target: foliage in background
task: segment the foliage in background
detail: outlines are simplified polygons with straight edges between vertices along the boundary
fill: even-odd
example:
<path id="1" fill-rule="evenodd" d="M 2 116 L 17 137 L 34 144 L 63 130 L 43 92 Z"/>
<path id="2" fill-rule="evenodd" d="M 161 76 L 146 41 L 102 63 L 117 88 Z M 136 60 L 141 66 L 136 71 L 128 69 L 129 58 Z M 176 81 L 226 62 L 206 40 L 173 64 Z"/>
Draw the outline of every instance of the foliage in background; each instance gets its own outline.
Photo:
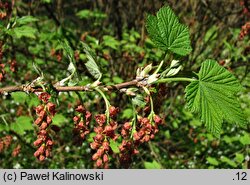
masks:
<path id="1" fill-rule="evenodd" d="M 102 82 L 108 85 L 119 83 L 133 79 L 138 66 L 145 67 L 146 64 L 152 63 L 156 65 L 160 62 L 166 49 L 178 54 L 186 54 L 192 52 L 188 46 L 190 42 L 184 42 L 185 51 L 179 49 L 180 45 L 174 45 L 171 39 L 164 41 L 160 48 L 164 51 L 155 48 L 154 43 L 158 41 L 158 37 L 163 37 L 169 33 L 167 29 L 152 37 L 152 41 L 135 28 L 128 29 L 124 28 L 120 37 L 115 34 L 115 25 L 103 27 L 103 23 L 108 20 L 108 15 L 98 10 L 87 7 L 80 9 L 76 7 L 63 17 L 59 13 L 53 17 L 51 13 L 58 3 L 57 1 L 39 1 L 30 4 L 20 1 L 13 7 L 12 15 L 0 22 L 1 53 L 3 52 L 2 60 L 6 65 L 1 69 L 4 79 L 0 86 L 20 84 L 31 82 L 39 77 L 32 64 L 35 63 L 44 73 L 44 78 L 53 83 L 66 78 L 73 73 L 74 64 L 83 79 L 74 78 L 73 84 L 79 81 L 83 86 L 94 80 L 91 74 L 98 74 L 98 72 L 91 72 L 85 64 L 87 58 L 91 61 L 87 54 L 87 49 L 82 46 L 82 42 L 87 43 L 96 54 L 95 61 L 98 65 L 103 75 Z M 249 127 L 245 129 L 240 129 L 231 124 L 221 124 L 222 117 L 231 121 L 243 119 L 241 114 L 234 114 L 237 118 L 230 118 L 219 106 L 216 110 L 223 116 L 217 118 L 218 127 L 223 126 L 220 140 L 204 130 L 198 116 L 190 114 L 184 106 L 184 88 L 187 83 L 182 83 L 164 84 L 159 86 L 158 94 L 154 98 L 156 113 L 161 113 L 165 123 L 152 143 L 143 146 L 140 150 L 140 155 L 134 158 L 131 168 L 249 168 L 249 148 L 250 142 Z M 74 93 L 60 93 L 59 99 L 58 114 L 53 118 L 53 122 L 61 132 L 54 135 L 56 143 L 53 158 L 43 163 L 38 163 L 32 156 L 35 150 L 32 145 L 35 135 L 34 128 L 32 124 L 35 115 L 34 108 L 40 103 L 35 95 L 18 92 L 0 98 L 0 129 L 2 136 L 2 141 L 11 141 L 5 135 L 13 135 L 12 144 L 4 146 L 5 149 L 1 152 L 0 164 L 1 168 L 92 168 L 93 164 L 89 159 L 92 154 L 88 144 L 92 142 L 91 136 L 80 146 L 72 145 L 72 136 L 74 108 L 78 103 L 78 96 Z M 216 23 L 206 30 L 199 31 L 195 26 L 201 23 L 194 19 L 191 28 L 191 38 L 194 51 L 187 57 L 180 59 L 182 63 L 180 75 L 194 77 L 190 72 L 191 67 L 196 71 L 205 58 L 215 58 L 219 60 L 220 64 L 228 69 L 239 78 L 245 89 L 240 94 L 240 105 L 243 109 L 248 121 L 250 121 L 249 76 L 249 47 L 249 35 L 245 36 L 243 40 L 239 40 L 240 26 L 230 27 L 226 30 L 226 34 L 221 33 L 221 25 Z M 119 121 L 128 120 L 133 117 L 133 108 L 127 104 L 128 99 L 121 94 L 111 93 L 110 98 L 112 104 L 123 108 L 119 116 Z M 100 97 L 93 93 L 87 93 L 82 96 L 85 106 L 92 112 L 104 112 L 104 105 Z M 170 22 L 178 23 L 172 38 L 181 40 L 188 37 L 186 27 L 179 23 L 178 19 L 173 18 Z M 57 41 L 62 38 L 66 38 L 73 49 L 70 56 L 74 61 L 69 61 L 66 49 Z M 156 23 L 160 30 L 163 23 L 159 17 L 165 12 L 161 12 L 155 16 L 149 16 L 148 20 Z M 188 88 L 199 85 L 201 90 L 208 87 L 205 85 L 201 87 L 201 82 L 192 82 Z M 238 92 L 238 87 L 224 86 L 234 93 Z M 17 149 L 21 150 L 19 155 L 13 155 Z M 118 164 L 114 162 L 110 167 L 117 168 Z M 202 68 L 198 76 L 203 79 Z M 202 109 L 201 116 L 206 116 Z M 1 46 L 2 40 L 6 44 Z M 189 107 L 196 107 L 191 103 Z M 213 130 L 208 123 L 209 130 Z M 233 108 L 228 104 L 233 113 Z M 192 39 L 199 37 L 199 40 Z M 222 101 L 221 105 L 226 106 Z M 149 31 L 149 36 L 153 34 Z"/>

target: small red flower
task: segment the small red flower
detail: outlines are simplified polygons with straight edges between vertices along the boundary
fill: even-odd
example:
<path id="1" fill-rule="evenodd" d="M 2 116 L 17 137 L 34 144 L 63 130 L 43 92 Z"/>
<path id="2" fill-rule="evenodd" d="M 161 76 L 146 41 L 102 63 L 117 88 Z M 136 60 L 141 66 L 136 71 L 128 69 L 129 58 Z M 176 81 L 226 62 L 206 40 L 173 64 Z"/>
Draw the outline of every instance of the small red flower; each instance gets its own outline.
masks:
<path id="1" fill-rule="evenodd" d="M 95 116 L 95 119 L 99 126 L 100 125 L 101 126 L 105 123 L 106 119 L 106 115 L 104 114 L 99 114 Z"/>
<path id="2" fill-rule="evenodd" d="M 84 114 L 86 110 L 84 106 L 83 105 L 79 105 L 75 110 L 80 113 Z"/>
<path id="3" fill-rule="evenodd" d="M 45 92 L 44 92 L 40 94 L 39 93 L 38 98 L 45 103 L 47 103 L 51 96 L 49 96 L 51 95 Z"/>
<path id="4" fill-rule="evenodd" d="M 119 111 L 119 110 L 118 106 L 117 108 L 113 106 L 110 106 L 109 110 L 110 116 L 111 117 L 115 117 Z"/>
<path id="5" fill-rule="evenodd" d="M 55 109 L 55 104 L 54 103 L 48 102 L 47 105 L 46 105 L 49 112 L 52 116 L 54 116 L 56 112 Z"/>

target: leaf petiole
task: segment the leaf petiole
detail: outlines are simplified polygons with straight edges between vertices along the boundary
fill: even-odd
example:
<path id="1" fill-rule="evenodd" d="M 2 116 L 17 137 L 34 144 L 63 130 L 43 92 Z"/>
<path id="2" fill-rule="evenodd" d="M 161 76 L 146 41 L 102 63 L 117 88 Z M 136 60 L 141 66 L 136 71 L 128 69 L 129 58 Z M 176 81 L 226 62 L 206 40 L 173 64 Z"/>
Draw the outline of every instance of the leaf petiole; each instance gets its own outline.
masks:
<path id="1" fill-rule="evenodd" d="M 105 102 L 106 109 L 105 114 L 107 119 L 105 120 L 107 120 L 107 124 L 109 124 L 109 118 L 110 120 L 109 111 L 110 105 L 109 101 L 106 96 L 103 92 L 104 91 L 100 90 L 100 88 L 96 87 L 95 90 L 101 95 Z"/>
<path id="2" fill-rule="evenodd" d="M 166 78 L 160 79 L 152 83 L 155 84 L 163 83 L 172 82 L 176 82 L 183 81 L 192 82 L 197 80 L 197 79 L 182 77 L 178 77 L 174 78 Z"/>

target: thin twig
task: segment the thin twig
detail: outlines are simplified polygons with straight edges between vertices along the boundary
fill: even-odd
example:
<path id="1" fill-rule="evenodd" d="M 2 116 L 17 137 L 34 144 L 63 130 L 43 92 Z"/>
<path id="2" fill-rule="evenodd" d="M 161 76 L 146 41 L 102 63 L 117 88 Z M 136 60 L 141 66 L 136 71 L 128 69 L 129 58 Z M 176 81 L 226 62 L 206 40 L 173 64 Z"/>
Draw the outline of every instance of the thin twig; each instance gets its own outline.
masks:
<path id="1" fill-rule="evenodd" d="M 30 85 L 18 85 L 16 86 L 11 86 L 0 88 L 0 94 L 8 93 L 13 92 L 21 91 L 26 92 L 41 92 L 44 90 L 40 87 L 34 87 Z M 92 89 L 88 86 L 58 86 L 54 85 L 54 89 L 59 92 L 78 91 L 92 91 Z M 134 80 L 130 81 L 114 85 L 105 86 L 101 86 L 103 89 L 108 91 L 115 90 L 119 90 L 126 87 L 133 86 L 137 86 L 138 82 L 137 80 Z"/>

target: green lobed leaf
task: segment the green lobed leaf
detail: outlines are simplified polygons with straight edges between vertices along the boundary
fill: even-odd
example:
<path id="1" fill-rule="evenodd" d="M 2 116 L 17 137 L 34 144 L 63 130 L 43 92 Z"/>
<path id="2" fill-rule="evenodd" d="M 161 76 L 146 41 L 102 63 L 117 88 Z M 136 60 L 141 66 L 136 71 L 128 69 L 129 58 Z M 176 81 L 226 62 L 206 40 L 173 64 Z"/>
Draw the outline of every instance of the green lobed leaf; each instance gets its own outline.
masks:
<path id="1" fill-rule="evenodd" d="M 169 6 L 164 6 L 157 12 L 157 16 L 147 15 L 146 27 L 150 37 L 155 44 L 156 46 L 165 51 L 169 50 L 176 54 L 181 55 L 183 56 L 188 54 L 192 51 L 189 33 L 188 27 L 180 23 L 179 22 L 178 18 L 174 13 Z"/>
<path id="2" fill-rule="evenodd" d="M 128 119 L 132 117 L 133 115 L 133 109 L 132 108 L 128 108 L 123 111 L 122 112 L 122 116 L 120 116 L 124 119 Z"/>
<path id="3" fill-rule="evenodd" d="M 56 114 L 52 119 L 53 126 L 54 125 L 56 125 L 60 127 L 64 124 L 62 123 L 65 123 L 67 121 L 66 117 L 62 114 Z"/>
<path id="4" fill-rule="evenodd" d="M 17 19 L 16 21 L 18 25 L 22 25 L 27 24 L 29 23 L 38 21 L 38 19 L 32 16 L 24 16 L 22 17 Z"/>
<path id="5" fill-rule="evenodd" d="M 28 99 L 28 95 L 26 93 L 22 92 L 13 92 L 12 91 L 11 96 L 14 100 L 16 103 L 22 103 L 20 104 L 26 103 L 24 102 Z"/>
<path id="6" fill-rule="evenodd" d="M 11 124 L 10 129 L 14 131 L 15 132 L 20 135 L 24 135 L 25 133 L 25 131 L 33 130 L 34 129 L 32 125 L 32 119 L 30 117 L 26 116 L 21 116 L 17 118 L 15 122 Z"/>
<path id="7" fill-rule="evenodd" d="M 157 23 L 158 25 L 158 22 L 157 17 L 150 15 L 147 16 L 146 27 L 148 32 L 151 39 L 157 47 L 158 47 L 163 50 L 166 50 L 167 49 L 165 43 L 164 45 L 163 39 L 160 34 L 159 29 Z"/>
<path id="8" fill-rule="evenodd" d="M 103 45 L 111 48 L 115 50 L 117 50 L 119 45 L 121 44 L 113 37 L 108 35 L 104 35 L 103 38 Z"/>
<path id="9" fill-rule="evenodd" d="M 13 30 L 14 35 L 19 39 L 19 38 L 26 37 L 35 39 L 35 33 L 38 31 L 34 28 L 26 25 L 18 27 L 15 27 Z"/>
<path id="10" fill-rule="evenodd" d="M 237 100 L 236 95 L 242 88 L 242 87 L 238 80 L 227 70 L 221 66 L 214 60 L 207 60 L 201 64 L 201 68 L 198 75 L 199 79 L 191 82 L 185 89 L 187 103 L 190 110 L 200 115 L 201 119 L 205 124 L 208 131 L 212 133 L 218 137 L 221 131 L 221 126 L 223 119 L 231 123 L 235 123 L 243 127 L 247 126 L 246 125 L 246 121 L 242 112 L 239 101 Z"/>
<path id="11" fill-rule="evenodd" d="M 244 145 L 250 145 L 250 134 L 248 133 L 244 133 L 244 135 L 240 137 L 239 141 Z"/>
<path id="12" fill-rule="evenodd" d="M 133 105 L 136 105 L 140 107 L 144 107 L 146 104 L 144 100 L 144 97 L 142 95 L 138 94 L 136 96 L 132 98 L 132 101 Z"/>

